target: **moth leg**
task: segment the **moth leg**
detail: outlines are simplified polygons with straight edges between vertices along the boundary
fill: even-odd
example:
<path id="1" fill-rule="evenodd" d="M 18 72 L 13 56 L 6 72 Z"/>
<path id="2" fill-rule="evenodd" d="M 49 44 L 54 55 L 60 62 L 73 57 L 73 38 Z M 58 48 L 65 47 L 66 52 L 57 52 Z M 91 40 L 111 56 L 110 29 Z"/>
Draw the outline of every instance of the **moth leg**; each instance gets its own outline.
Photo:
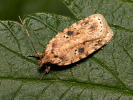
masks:
<path id="1" fill-rule="evenodd" d="M 39 53 L 32 55 L 28 55 L 28 57 L 31 57 L 40 58 L 44 57 L 44 53 Z"/>
<path id="2" fill-rule="evenodd" d="M 39 61 L 38 59 L 38 63 L 41 68 L 43 65 L 41 58 Z"/>
<path id="3" fill-rule="evenodd" d="M 41 77 L 40 80 L 42 80 L 42 79 L 46 73 L 48 73 L 50 70 L 50 66 L 47 67 L 46 65 L 46 70 L 45 68 L 44 72 Z"/>

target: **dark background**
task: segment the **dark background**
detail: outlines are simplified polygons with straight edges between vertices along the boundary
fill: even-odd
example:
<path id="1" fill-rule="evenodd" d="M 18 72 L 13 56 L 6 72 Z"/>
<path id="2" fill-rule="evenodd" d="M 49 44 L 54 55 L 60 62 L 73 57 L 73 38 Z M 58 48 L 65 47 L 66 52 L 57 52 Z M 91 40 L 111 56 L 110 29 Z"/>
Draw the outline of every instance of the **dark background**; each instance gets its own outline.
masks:
<path id="1" fill-rule="evenodd" d="M 73 15 L 69 10 L 61 1 L 62 0 L 0 0 L 0 20 L 14 20 L 19 21 L 18 16 L 22 16 L 21 17 L 25 14 L 29 14 L 39 12 L 45 12 L 54 13 L 67 16 L 73 16 Z"/>

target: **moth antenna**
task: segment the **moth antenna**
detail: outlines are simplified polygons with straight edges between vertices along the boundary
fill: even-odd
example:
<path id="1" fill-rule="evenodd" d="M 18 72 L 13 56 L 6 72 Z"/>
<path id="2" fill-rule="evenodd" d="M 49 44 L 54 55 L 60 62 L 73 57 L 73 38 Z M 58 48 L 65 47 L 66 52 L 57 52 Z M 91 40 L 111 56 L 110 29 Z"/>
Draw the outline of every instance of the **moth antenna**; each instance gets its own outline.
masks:
<path id="1" fill-rule="evenodd" d="M 35 52 L 37 55 L 37 52 L 35 48 L 31 39 L 29 33 L 27 29 L 23 23 L 21 17 L 19 15 L 19 19 L 26 31 L 30 41 Z"/>

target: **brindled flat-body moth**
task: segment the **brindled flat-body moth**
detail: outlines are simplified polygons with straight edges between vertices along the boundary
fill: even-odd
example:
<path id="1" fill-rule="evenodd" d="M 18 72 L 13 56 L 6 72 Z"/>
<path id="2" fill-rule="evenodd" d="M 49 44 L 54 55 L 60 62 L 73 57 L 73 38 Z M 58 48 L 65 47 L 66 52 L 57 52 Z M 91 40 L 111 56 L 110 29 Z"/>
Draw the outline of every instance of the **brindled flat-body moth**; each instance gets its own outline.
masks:
<path id="1" fill-rule="evenodd" d="M 107 44 L 112 37 L 113 36 L 113 32 L 109 27 L 104 17 L 100 14 L 95 14 L 88 17 L 73 24 L 67 28 L 66 28 L 61 32 L 58 33 L 49 43 L 46 47 L 46 49 L 44 52 L 43 56 L 39 61 L 38 59 L 38 63 L 40 66 L 41 67 L 45 64 L 49 63 L 51 64 L 55 64 L 59 66 L 68 65 L 76 62 L 86 57 L 103 46 L 103 45 Z M 45 73 L 50 71 L 50 67 L 46 67 Z M 36 56 L 38 56 L 42 55 L 41 53 L 37 53 Z"/>
<path id="2" fill-rule="evenodd" d="M 86 57 L 90 54 L 92 53 L 103 46 L 103 45 L 107 44 L 112 37 L 113 36 L 113 32 L 109 27 L 104 17 L 100 14 L 95 14 L 88 17 L 73 24 L 67 28 L 66 27 L 63 31 L 58 33 L 49 43 L 46 47 L 46 49 L 44 53 L 44 57 L 40 60 L 39 61 L 39 65 L 42 66 L 46 63 L 55 64 L 60 65 L 58 66 L 68 65 L 72 63 L 74 63 Z"/>

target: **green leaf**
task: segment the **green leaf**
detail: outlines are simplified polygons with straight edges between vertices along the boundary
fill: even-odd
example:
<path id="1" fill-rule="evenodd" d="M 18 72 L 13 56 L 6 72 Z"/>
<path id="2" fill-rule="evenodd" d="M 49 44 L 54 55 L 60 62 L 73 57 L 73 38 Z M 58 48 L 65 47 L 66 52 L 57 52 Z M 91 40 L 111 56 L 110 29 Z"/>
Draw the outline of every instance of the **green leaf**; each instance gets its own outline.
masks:
<path id="1" fill-rule="evenodd" d="M 43 80 L 39 80 L 41 74 L 37 70 L 38 67 L 37 60 L 33 58 L 28 58 L 27 55 L 34 54 L 34 51 L 25 30 L 22 25 L 17 22 L 11 21 L 0 21 L 0 65 L 0 100 L 19 100 L 23 99 L 28 100 L 45 100 L 43 99 L 52 100 L 76 100 L 74 99 L 85 100 L 91 99 L 94 100 L 102 100 L 104 99 L 109 100 L 113 99 L 114 100 L 118 99 L 125 100 L 133 100 L 133 37 L 133 30 L 131 25 L 133 25 L 132 16 L 133 15 L 132 8 L 132 2 L 129 0 L 127 1 L 129 2 L 117 0 L 82 0 L 62 0 L 66 5 L 75 16 L 75 18 L 73 18 L 45 13 L 37 13 L 30 15 L 25 15 L 24 19 L 24 23 L 29 31 L 30 36 L 38 52 L 44 52 L 45 48 L 48 43 L 56 34 L 72 24 L 83 18 L 95 13 L 100 13 L 104 15 L 106 19 L 114 33 L 113 39 L 105 46 L 88 57 L 79 62 L 77 66 L 76 65 L 72 65 L 64 67 L 63 66 L 54 68 L 53 71 L 61 80 L 60 80 L 52 74 L 50 73 L 46 75 Z"/>

